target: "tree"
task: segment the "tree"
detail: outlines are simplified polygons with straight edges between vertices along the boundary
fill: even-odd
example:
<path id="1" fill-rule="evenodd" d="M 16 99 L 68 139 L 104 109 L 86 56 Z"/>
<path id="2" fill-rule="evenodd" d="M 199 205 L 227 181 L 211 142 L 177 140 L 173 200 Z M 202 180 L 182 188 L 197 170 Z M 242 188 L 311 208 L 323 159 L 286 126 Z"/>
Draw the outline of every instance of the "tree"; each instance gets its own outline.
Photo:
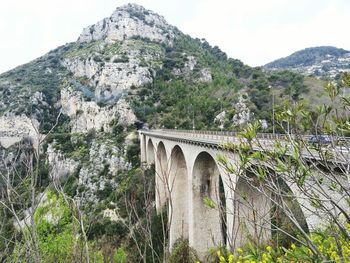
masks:
<path id="1" fill-rule="evenodd" d="M 1 260 L 9 259 L 16 262 L 26 260 L 30 262 L 53 261 L 63 261 L 69 259 L 89 262 L 90 255 L 84 223 L 84 218 L 78 204 L 64 192 L 62 184 L 57 177 L 48 179 L 48 169 L 45 163 L 42 152 L 44 143 L 57 125 L 61 114 L 59 113 L 55 123 L 45 136 L 39 133 L 39 126 L 33 120 L 32 125 L 36 132 L 35 136 L 31 138 L 25 138 L 18 144 L 7 151 L 4 151 L 0 166 L 0 187 L 1 195 L 0 199 L 1 219 L 6 224 L 0 230 L 1 241 L 0 245 L 2 249 L 0 256 Z M 73 257 L 74 252 L 79 255 Z M 52 222 L 47 218 L 51 218 Z"/>
<path id="2" fill-rule="evenodd" d="M 291 105 L 285 104 L 276 111 L 276 122 L 285 134 L 277 136 L 274 142 L 264 139 L 258 132 L 260 127 L 258 123 L 248 124 L 244 131 L 239 134 L 240 143 L 225 145 L 227 149 L 236 153 L 240 161 L 238 165 L 232 165 L 225 156 L 219 156 L 220 161 L 228 173 L 238 175 L 237 186 L 240 182 L 245 184 L 247 190 L 244 194 L 238 188 L 234 189 L 237 202 L 236 205 L 241 212 L 250 211 L 243 220 L 255 226 L 255 230 L 268 231 L 273 234 L 270 239 L 264 238 L 260 240 L 258 234 L 252 234 L 252 228 L 245 228 L 246 234 L 252 237 L 250 242 L 255 242 L 256 246 L 265 242 L 272 244 L 277 248 L 281 245 L 287 247 L 294 242 L 300 246 L 309 249 L 308 260 L 332 260 L 336 258 L 343 262 L 348 260 L 348 248 L 350 237 L 350 203 L 350 145 L 349 141 L 350 127 L 349 117 L 350 109 L 350 98 L 342 94 L 342 89 L 350 86 L 350 73 L 343 75 L 342 82 L 337 84 L 329 83 L 325 88 L 329 95 L 331 101 L 330 105 L 319 105 L 316 112 L 310 112 L 301 101 Z M 262 208 L 258 201 L 251 198 L 247 192 L 256 194 L 260 200 L 267 200 L 268 212 L 266 207 Z M 329 250 L 323 250 L 319 241 L 328 239 L 328 243 L 333 244 Z M 289 122 L 293 128 L 293 134 L 284 128 L 283 122 Z M 237 226 L 233 227 L 238 231 L 244 231 Z M 307 136 L 308 132 L 315 136 Z M 313 227 L 310 222 L 318 225 Z M 237 249 L 234 243 L 232 249 Z"/>

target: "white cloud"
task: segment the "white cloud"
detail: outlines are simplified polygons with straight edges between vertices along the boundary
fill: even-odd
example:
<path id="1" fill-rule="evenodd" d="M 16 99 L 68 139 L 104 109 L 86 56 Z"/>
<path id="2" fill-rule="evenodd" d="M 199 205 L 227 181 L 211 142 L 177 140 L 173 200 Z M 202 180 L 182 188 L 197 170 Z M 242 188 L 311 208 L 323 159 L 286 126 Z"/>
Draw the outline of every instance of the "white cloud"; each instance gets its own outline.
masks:
<path id="1" fill-rule="evenodd" d="M 181 30 L 195 37 L 205 38 L 213 45 L 217 45 L 231 57 L 238 58 L 250 65 L 261 65 L 300 49 L 312 46 L 325 45 L 332 45 L 350 50 L 350 38 L 347 32 L 350 10 L 350 1 L 344 0 L 202 0 L 174 0 L 170 1 L 158 0 L 136 0 L 135 2 L 155 11 L 162 15 Z M 75 41 L 83 28 L 111 14 L 116 7 L 129 2 L 125 0 L 31 0 L 2 1 L 0 12 L 0 72 L 4 71 L 42 55 L 52 49 L 67 42 Z"/>

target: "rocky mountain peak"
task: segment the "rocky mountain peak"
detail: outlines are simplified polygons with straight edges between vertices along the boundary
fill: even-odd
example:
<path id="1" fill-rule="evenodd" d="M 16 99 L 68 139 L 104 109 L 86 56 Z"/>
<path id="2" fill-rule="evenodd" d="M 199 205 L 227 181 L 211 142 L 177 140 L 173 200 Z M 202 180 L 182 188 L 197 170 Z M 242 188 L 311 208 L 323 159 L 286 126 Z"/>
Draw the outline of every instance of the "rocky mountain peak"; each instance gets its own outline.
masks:
<path id="1" fill-rule="evenodd" d="M 144 38 L 153 41 L 172 45 L 175 35 L 173 26 L 169 25 L 163 17 L 154 12 L 136 4 L 127 4 L 116 9 L 111 16 L 103 19 L 95 24 L 85 28 L 79 37 L 77 42 L 89 42 L 97 40 L 103 40 L 107 43 L 114 43 L 118 41 L 135 38 Z"/>

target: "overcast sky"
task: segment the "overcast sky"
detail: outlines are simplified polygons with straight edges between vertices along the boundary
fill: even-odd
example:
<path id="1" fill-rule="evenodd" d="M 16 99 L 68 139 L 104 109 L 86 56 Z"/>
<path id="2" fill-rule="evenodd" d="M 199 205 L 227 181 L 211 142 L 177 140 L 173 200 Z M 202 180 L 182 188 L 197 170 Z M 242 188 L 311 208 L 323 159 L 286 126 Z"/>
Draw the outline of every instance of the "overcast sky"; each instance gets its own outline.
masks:
<path id="1" fill-rule="evenodd" d="M 350 16 L 350 0 L 344 0 L 133 0 L 132 2 L 140 4 L 164 16 L 169 23 L 175 25 L 182 31 L 194 37 L 205 38 L 212 45 L 217 45 L 231 57 L 240 59 L 245 63 L 252 66 L 262 65 L 278 58 L 286 56 L 295 51 L 308 47 L 326 45 L 330 45 L 350 50 L 350 36 L 349 32 Z M 75 41 L 84 27 L 95 23 L 105 17 L 110 16 L 115 8 L 131 1 L 117 0 L 10 0 L 1 2 L 0 9 L 0 72 L 6 71 L 16 66 L 27 62 L 65 43 Z"/>

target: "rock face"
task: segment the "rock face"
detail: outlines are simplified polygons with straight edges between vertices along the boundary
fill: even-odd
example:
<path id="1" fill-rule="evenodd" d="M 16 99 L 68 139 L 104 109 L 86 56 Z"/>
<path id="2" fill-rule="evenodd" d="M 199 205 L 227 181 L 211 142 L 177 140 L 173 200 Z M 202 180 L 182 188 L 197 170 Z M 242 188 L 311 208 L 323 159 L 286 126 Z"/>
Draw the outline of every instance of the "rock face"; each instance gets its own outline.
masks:
<path id="1" fill-rule="evenodd" d="M 184 64 L 183 68 L 174 68 L 172 73 L 176 76 L 181 76 L 189 80 L 192 80 L 197 82 L 208 83 L 212 82 L 212 77 L 211 70 L 208 68 L 201 68 L 197 61 L 197 60 L 194 56 L 191 55 L 187 56 L 187 60 Z"/>
<path id="2" fill-rule="evenodd" d="M 222 129 L 224 128 L 224 124 L 227 117 L 226 111 L 223 111 L 221 112 L 217 115 L 216 116 L 214 119 L 214 122 L 219 124 L 219 128 Z"/>
<path id="3" fill-rule="evenodd" d="M 83 61 L 78 59 L 65 59 L 64 62 L 65 67 L 77 77 L 86 77 L 90 79 L 97 73 L 100 69 L 99 65 L 91 58 L 87 59 Z"/>
<path id="4" fill-rule="evenodd" d="M 89 162 L 84 164 L 79 173 L 79 189 L 76 198 L 82 206 L 88 203 L 97 203 L 99 199 L 98 193 L 107 189 L 107 191 L 114 189 L 115 191 L 118 186 L 115 181 L 115 177 L 118 171 L 126 170 L 130 168 L 130 164 L 125 160 L 123 156 L 125 149 L 120 149 L 107 140 L 102 143 L 97 141 L 93 142 L 89 152 Z"/>
<path id="5" fill-rule="evenodd" d="M 111 106 L 101 107 L 94 101 L 84 101 L 82 91 L 75 91 L 71 88 L 66 88 L 61 91 L 61 100 L 62 112 L 71 118 L 71 122 L 72 132 L 81 132 L 85 133 L 91 129 L 94 129 L 98 131 L 102 129 L 106 132 L 110 131 L 110 124 L 112 120 L 117 119 L 119 124 L 126 126 L 134 124 L 136 120 L 136 117 L 127 102 L 124 98 L 119 99 L 117 103 Z"/>
<path id="6" fill-rule="evenodd" d="M 145 38 L 162 43 L 165 43 L 171 46 L 175 36 L 174 32 L 174 28 L 167 23 L 164 18 L 153 12 L 135 4 L 129 4 L 124 6 L 117 8 L 110 17 L 104 19 L 95 24 L 84 29 L 78 39 L 78 42 L 90 42 L 96 40 L 104 40 L 107 44 L 132 38 Z"/>
<path id="7" fill-rule="evenodd" d="M 58 142 L 54 141 L 48 145 L 47 152 L 47 159 L 50 166 L 50 175 L 52 179 L 57 182 L 65 182 L 68 176 L 74 173 L 77 175 L 77 192 L 75 198 L 82 206 L 89 204 L 96 204 L 102 199 L 101 194 L 104 191 L 116 190 L 118 186 L 116 182 L 116 177 L 118 172 L 130 169 L 131 165 L 124 157 L 128 146 L 132 142 L 127 139 L 121 148 L 120 145 L 116 145 L 113 140 L 104 138 L 103 140 L 96 138 L 94 138 L 90 146 L 87 155 L 82 162 L 81 157 L 74 157 L 68 158 L 66 153 L 56 149 L 57 143 Z M 71 138 L 71 142 L 75 141 Z"/>
<path id="8" fill-rule="evenodd" d="M 198 80 L 200 82 L 212 82 L 212 76 L 211 72 L 209 68 L 204 68 L 200 70 L 200 72 Z"/>
<path id="9" fill-rule="evenodd" d="M 33 120 L 24 115 L 19 116 L 13 115 L 6 116 L 0 116 L 0 146 L 7 148 L 16 143 L 20 141 L 26 137 L 31 138 L 35 144 L 40 137 L 38 133 L 39 124 L 37 120 L 33 119 Z"/>
<path id="10" fill-rule="evenodd" d="M 127 92 L 132 87 L 139 87 L 152 81 L 151 73 L 147 67 L 140 67 L 138 61 L 131 61 L 127 63 L 120 63 L 106 62 L 102 65 L 95 62 L 92 57 L 83 61 L 79 59 L 66 59 L 64 63 L 68 70 L 72 72 L 77 77 L 85 77 L 90 81 L 90 85 L 95 87 L 95 96 L 97 100 L 108 100 L 118 98 Z"/>
<path id="11" fill-rule="evenodd" d="M 233 117 L 232 120 L 234 126 L 241 126 L 250 121 L 251 115 L 252 115 L 248 106 L 249 98 L 247 94 L 241 94 L 238 102 L 235 106 L 235 112 L 236 112 Z"/>
<path id="12" fill-rule="evenodd" d="M 77 168 L 79 164 L 80 163 L 74 160 L 66 157 L 65 157 L 64 153 L 60 151 L 55 150 L 52 144 L 49 144 L 47 150 L 47 159 L 51 169 L 50 170 L 50 175 L 53 180 L 61 180 L 73 173 Z"/>

